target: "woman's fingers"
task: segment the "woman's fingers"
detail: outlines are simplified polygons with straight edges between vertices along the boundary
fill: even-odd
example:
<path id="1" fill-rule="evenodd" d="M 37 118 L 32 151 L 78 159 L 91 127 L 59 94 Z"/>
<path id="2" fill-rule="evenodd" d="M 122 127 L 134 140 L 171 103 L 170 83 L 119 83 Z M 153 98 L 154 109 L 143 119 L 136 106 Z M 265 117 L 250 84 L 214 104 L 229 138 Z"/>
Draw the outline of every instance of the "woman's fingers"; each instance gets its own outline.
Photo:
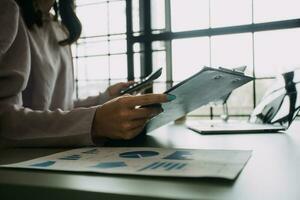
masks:
<path id="1" fill-rule="evenodd" d="M 163 109 L 161 107 L 153 108 L 146 108 L 140 107 L 142 108 L 139 108 L 132 110 L 128 116 L 128 118 L 134 120 L 139 119 L 143 119 L 147 118 L 148 119 L 153 117 L 161 113 L 162 111 L 163 113 Z"/>
<path id="2" fill-rule="evenodd" d="M 128 81 L 130 82 L 121 82 L 113 85 L 109 87 L 108 87 L 107 91 L 108 89 L 109 94 L 111 97 L 115 97 L 120 96 L 121 89 L 122 90 L 128 88 L 129 86 L 134 84 L 136 82 L 132 81 Z"/>
<path id="3" fill-rule="evenodd" d="M 119 90 L 125 89 L 126 88 L 134 84 L 136 82 L 132 81 L 128 81 L 130 82 L 121 82 L 117 84 L 116 85 Z"/>
<path id="4" fill-rule="evenodd" d="M 141 133 L 144 127 L 145 123 L 144 124 L 140 126 L 136 126 L 138 127 L 132 129 L 128 131 L 124 134 L 122 134 L 121 138 L 125 140 L 129 140 L 134 138 Z"/>
<path id="5" fill-rule="evenodd" d="M 137 120 L 125 121 L 124 122 L 120 124 L 119 129 L 116 134 L 115 134 L 113 138 L 116 139 L 123 139 L 128 140 L 133 138 L 139 134 L 141 132 L 145 125 L 148 119 L 141 119 Z"/>
<path id="6" fill-rule="evenodd" d="M 165 94 L 146 94 L 144 95 L 136 96 L 132 96 L 128 97 L 128 104 L 127 102 L 128 107 L 135 108 L 137 106 L 141 106 L 155 104 L 168 102 L 169 101 L 167 95 Z"/>
<path id="7" fill-rule="evenodd" d="M 148 95 L 134 96 L 123 96 L 112 100 L 107 102 L 101 106 L 97 108 L 93 123 L 93 127 L 92 135 L 93 133 L 93 138 L 102 137 L 113 139 L 131 139 L 135 137 L 143 128 L 148 120 L 163 111 L 159 104 L 175 99 L 175 96 L 171 97 L 164 94 L 146 94 Z M 157 107 L 153 106 L 156 105 Z"/>

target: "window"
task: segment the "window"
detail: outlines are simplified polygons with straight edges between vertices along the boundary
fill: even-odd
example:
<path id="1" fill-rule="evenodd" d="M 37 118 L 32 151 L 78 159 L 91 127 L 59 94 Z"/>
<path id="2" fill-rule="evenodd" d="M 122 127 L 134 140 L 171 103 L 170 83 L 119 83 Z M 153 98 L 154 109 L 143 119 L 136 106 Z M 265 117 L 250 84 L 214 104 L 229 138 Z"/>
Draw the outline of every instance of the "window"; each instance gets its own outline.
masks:
<path id="1" fill-rule="evenodd" d="M 183 0 L 185 1 L 179 0 L 172 0 L 171 3 L 171 27 L 172 31 L 176 32 L 181 31 L 186 31 L 191 30 L 208 28 L 209 26 L 209 0 Z"/>
<path id="2" fill-rule="evenodd" d="M 202 66 L 210 66 L 209 47 L 209 37 L 194 37 L 196 38 L 178 39 L 172 41 L 172 63 L 173 81 L 180 81 L 185 79 L 194 74 L 200 70 Z"/>
<path id="3" fill-rule="evenodd" d="M 162 92 L 172 85 L 186 78 L 199 70 L 203 65 L 215 67 L 219 66 L 231 68 L 246 65 L 248 74 L 255 76 L 256 80 L 234 91 L 228 100 L 229 114 L 236 116 L 247 116 L 259 101 L 266 90 L 272 83 L 272 79 L 277 74 L 300 66 L 300 13 L 298 9 L 300 5 L 300 0 L 200 0 L 105 0 L 77 0 L 77 12 L 82 22 L 84 28 L 82 37 L 73 48 L 78 97 L 82 97 L 97 92 L 108 85 L 121 80 L 132 79 L 138 79 L 146 76 L 159 67 L 163 67 L 163 76 L 155 82 L 153 92 Z M 222 114 L 222 109 L 214 105 L 209 105 L 191 113 L 197 115 L 210 116 Z M 244 103 L 239 103 L 242 98 Z"/>
<path id="4" fill-rule="evenodd" d="M 76 88 L 76 98 L 83 98 L 91 95 L 95 95 L 106 89 L 108 85 L 117 82 L 127 80 L 127 54 L 126 25 L 126 0 L 113 0 L 109 1 L 99 0 L 76 0 L 76 12 L 81 21 L 83 29 L 81 37 L 73 47 L 72 47 L 74 59 Z"/>

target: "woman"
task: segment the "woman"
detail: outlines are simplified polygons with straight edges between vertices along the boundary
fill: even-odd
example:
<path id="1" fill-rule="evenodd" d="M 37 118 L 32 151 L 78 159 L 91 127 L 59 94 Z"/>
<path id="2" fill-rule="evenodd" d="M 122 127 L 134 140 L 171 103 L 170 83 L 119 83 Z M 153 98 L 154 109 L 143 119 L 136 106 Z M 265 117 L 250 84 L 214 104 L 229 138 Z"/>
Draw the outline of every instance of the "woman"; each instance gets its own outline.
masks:
<path id="1" fill-rule="evenodd" d="M 103 93 L 86 99 L 73 102 L 72 98 L 73 88 L 73 73 L 70 45 L 80 37 L 81 25 L 73 10 L 73 0 L 61 0 L 57 2 L 53 0 L 0 0 L 0 7 L 0 129 L 0 145 L 27 146 L 72 146 L 93 145 L 97 142 L 102 143 L 107 139 L 131 139 L 140 133 L 148 119 L 162 112 L 162 108 L 144 108 L 138 106 L 166 102 L 174 97 L 161 94 L 152 94 L 137 96 L 124 96 L 118 97 L 120 90 L 129 86 L 132 82 L 116 84 L 110 87 Z M 52 6 L 57 14 L 53 17 L 49 12 Z M 62 23 L 57 20 L 60 15 Z"/>

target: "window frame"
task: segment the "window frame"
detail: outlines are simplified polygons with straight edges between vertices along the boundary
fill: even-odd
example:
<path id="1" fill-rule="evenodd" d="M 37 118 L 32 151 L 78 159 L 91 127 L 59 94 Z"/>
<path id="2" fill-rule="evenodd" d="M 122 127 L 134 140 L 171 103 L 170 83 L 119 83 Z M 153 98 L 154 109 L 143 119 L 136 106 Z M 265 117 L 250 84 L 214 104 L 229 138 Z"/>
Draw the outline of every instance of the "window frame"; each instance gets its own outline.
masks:
<path id="1" fill-rule="evenodd" d="M 274 79 L 276 77 L 256 77 L 255 70 L 255 45 L 254 34 L 258 32 L 277 30 L 283 30 L 296 28 L 300 28 L 300 18 L 277 21 L 258 23 L 254 23 L 254 0 L 252 0 L 252 23 L 250 24 L 239 25 L 223 27 L 211 27 L 211 22 L 209 22 L 209 27 L 210 28 L 176 32 L 172 32 L 171 27 L 171 0 L 163 0 L 165 5 L 165 28 L 161 30 L 157 30 L 153 31 L 151 27 L 151 0 L 136 0 L 139 4 L 139 20 L 140 32 L 138 33 L 133 31 L 133 0 L 110 0 L 106 1 L 102 1 L 84 4 L 80 4 L 80 6 L 84 6 L 97 5 L 103 3 L 109 4 L 111 2 L 124 1 L 126 6 L 126 33 L 115 34 L 118 35 L 122 34 L 126 36 L 126 52 L 121 55 L 127 55 L 127 80 L 133 80 L 146 77 L 148 75 L 153 72 L 153 58 L 152 53 L 155 51 L 152 47 L 152 42 L 161 41 L 165 42 L 166 62 L 166 83 L 167 89 L 173 85 L 172 58 L 172 41 L 178 39 L 201 37 L 209 37 L 210 65 L 211 67 L 211 38 L 214 36 L 220 36 L 247 33 L 252 33 L 253 74 L 251 75 L 256 78 L 252 83 L 253 93 L 253 109 L 256 105 L 257 99 L 257 94 L 256 90 L 257 86 L 256 82 L 262 80 Z M 135 56 L 134 45 L 137 43 L 141 44 L 142 48 L 140 55 L 140 72 L 139 77 L 135 77 L 134 54 Z M 76 98 L 79 98 L 79 80 L 75 73 L 75 90 Z M 114 36 L 114 34 L 107 33 L 109 35 L 101 35 L 86 37 L 83 36 L 79 39 L 86 39 L 95 37 L 110 36 Z M 73 58 L 75 65 L 80 57 L 76 52 Z M 200 115 L 203 116 L 214 116 L 213 108 L 211 108 L 209 115 Z M 98 81 L 108 81 L 108 85 L 112 84 L 109 76 L 107 79 Z M 211 13 L 211 7 L 209 5 L 209 13 Z M 105 56 L 115 55 L 109 53 Z M 243 115 L 232 115 L 235 116 L 245 116 Z M 75 49 L 79 48 L 76 44 Z M 211 14 L 209 20 L 211 21 Z M 149 90 L 150 93 L 153 90 Z"/>
<path id="2" fill-rule="evenodd" d="M 256 77 L 255 73 L 254 50 L 255 52 L 254 34 L 258 32 L 298 28 L 300 27 L 300 19 L 292 19 L 277 21 L 258 23 L 254 23 L 254 13 L 253 0 L 252 1 L 252 23 L 250 24 L 211 28 L 211 24 L 208 29 L 188 30 L 190 31 L 171 32 L 171 0 L 165 0 L 165 16 L 166 28 L 160 33 L 153 33 L 151 27 L 151 6 L 150 1 L 139 0 L 140 8 L 140 13 L 141 29 L 143 30 L 143 34 L 135 36 L 133 33 L 131 25 L 127 25 L 127 39 L 128 37 L 127 50 L 128 56 L 132 56 L 128 60 L 133 60 L 133 45 L 136 43 L 144 44 L 144 60 L 142 60 L 141 69 L 141 79 L 151 73 L 153 68 L 152 54 L 153 50 L 150 43 L 157 41 L 162 41 L 166 42 L 166 82 L 168 88 L 173 85 L 172 73 L 172 40 L 179 39 L 199 37 L 209 37 L 210 45 L 210 52 L 211 50 L 211 37 L 217 36 L 246 33 L 252 33 L 253 57 L 253 72 L 252 76 L 255 78 L 252 83 L 253 93 L 253 108 L 255 108 L 257 100 L 256 89 L 256 80 L 264 80 L 273 79 L 276 77 Z M 127 22 L 132 24 L 132 14 L 130 10 L 132 4 L 132 0 L 126 0 L 126 5 L 128 9 L 127 15 Z M 134 80 L 134 70 L 133 67 L 128 72 L 128 80 Z M 210 115 L 200 115 L 205 116 L 214 117 L 213 109 L 210 109 Z M 128 62 L 128 66 L 133 66 L 133 62 Z M 233 115 L 236 117 L 241 117 L 246 115 Z M 211 65 L 211 58 L 210 60 L 210 67 Z"/>

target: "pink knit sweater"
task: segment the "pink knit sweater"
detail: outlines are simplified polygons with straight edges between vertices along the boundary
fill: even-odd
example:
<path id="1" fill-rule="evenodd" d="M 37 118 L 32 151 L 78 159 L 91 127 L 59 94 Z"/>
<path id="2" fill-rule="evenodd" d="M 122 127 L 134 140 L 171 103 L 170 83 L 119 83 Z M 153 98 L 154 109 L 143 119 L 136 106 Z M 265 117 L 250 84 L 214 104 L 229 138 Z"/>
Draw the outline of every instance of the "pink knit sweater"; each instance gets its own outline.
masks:
<path id="1" fill-rule="evenodd" d="M 1 0 L 0 3 L 0 146 L 5 146 L 9 145 L 18 146 L 73 146 L 92 145 L 91 134 L 91 127 L 96 107 L 109 99 L 108 95 L 105 93 L 101 95 L 73 102 L 73 69 L 70 46 L 60 46 L 57 42 L 67 37 L 61 25 L 50 17 L 44 21 L 43 27 L 35 27 L 29 30 L 24 23 L 17 4 L 12 0 Z"/>

